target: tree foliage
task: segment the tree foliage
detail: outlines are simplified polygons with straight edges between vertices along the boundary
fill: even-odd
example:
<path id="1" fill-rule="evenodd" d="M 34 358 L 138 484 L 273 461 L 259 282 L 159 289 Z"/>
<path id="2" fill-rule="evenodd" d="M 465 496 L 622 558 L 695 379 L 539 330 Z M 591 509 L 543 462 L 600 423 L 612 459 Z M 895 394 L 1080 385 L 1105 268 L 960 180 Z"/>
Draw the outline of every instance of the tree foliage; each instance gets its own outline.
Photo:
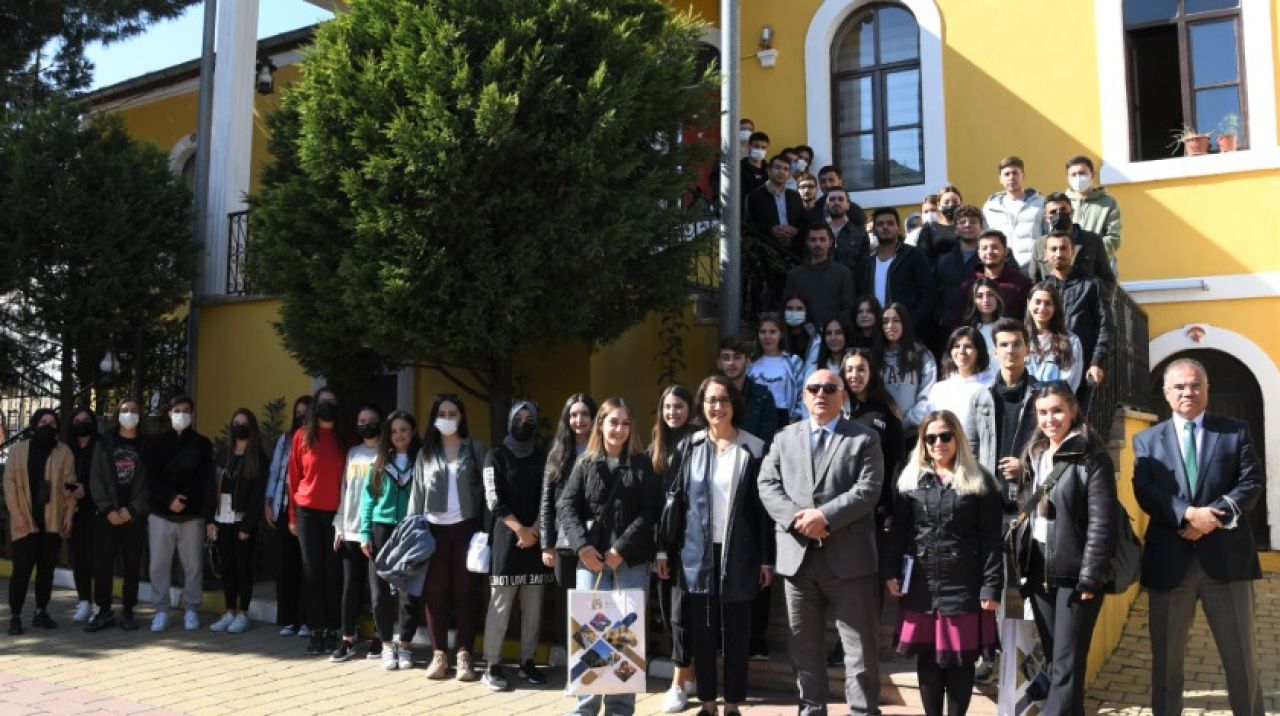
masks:
<path id="1" fill-rule="evenodd" d="M 717 121 L 710 111 L 716 78 L 697 69 L 698 23 L 658 0 L 358 0 L 321 29 L 302 65 L 303 79 L 285 97 L 283 111 L 273 120 L 275 165 L 262 176 L 260 193 L 253 198 L 250 273 L 256 284 L 283 296 L 281 331 L 287 346 L 309 370 L 335 376 L 355 367 L 409 362 L 471 369 L 498 414 L 504 416 L 513 356 L 527 347 L 578 339 L 593 345 L 614 339 L 651 311 L 681 301 L 695 244 L 684 239 L 681 200 L 706 149 L 676 141 L 681 126 Z"/>

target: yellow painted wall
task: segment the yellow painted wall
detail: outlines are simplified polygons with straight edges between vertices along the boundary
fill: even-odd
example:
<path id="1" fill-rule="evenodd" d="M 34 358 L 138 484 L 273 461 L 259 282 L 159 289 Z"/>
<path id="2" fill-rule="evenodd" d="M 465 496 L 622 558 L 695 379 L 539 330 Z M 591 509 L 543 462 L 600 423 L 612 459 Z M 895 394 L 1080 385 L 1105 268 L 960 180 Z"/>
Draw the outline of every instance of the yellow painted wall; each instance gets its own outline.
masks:
<path id="1" fill-rule="evenodd" d="M 1269 355 L 1274 362 L 1280 365 L 1280 296 L 1268 298 L 1192 303 L 1150 304 L 1144 307 L 1149 317 L 1149 332 L 1152 339 L 1164 333 L 1178 329 L 1189 323 L 1205 323 L 1234 331 L 1248 337 Z M 1268 446 L 1268 449 L 1280 449 L 1280 446 Z M 1266 396 L 1273 399 L 1280 396 Z"/>

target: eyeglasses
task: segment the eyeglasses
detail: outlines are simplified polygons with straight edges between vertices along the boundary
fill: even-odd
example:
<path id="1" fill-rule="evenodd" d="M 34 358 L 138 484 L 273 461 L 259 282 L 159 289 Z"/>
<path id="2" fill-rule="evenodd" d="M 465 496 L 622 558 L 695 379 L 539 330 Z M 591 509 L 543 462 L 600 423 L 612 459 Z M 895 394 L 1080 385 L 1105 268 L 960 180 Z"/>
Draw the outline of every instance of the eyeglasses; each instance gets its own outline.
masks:
<path id="1" fill-rule="evenodd" d="M 812 384 L 805 386 L 805 390 L 812 395 L 816 395 L 820 392 L 830 395 L 835 394 L 839 388 L 836 384 L 830 383 L 825 383 L 821 384 Z"/>
<path id="2" fill-rule="evenodd" d="M 951 432 L 939 432 L 941 433 L 927 434 L 924 437 L 925 442 L 929 445 L 933 445 L 939 442 L 943 444 L 950 444 L 954 438 L 954 434 Z"/>
<path id="3" fill-rule="evenodd" d="M 730 405 L 732 401 L 730 396 L 709 396 L 703 399 L 703 404 L 710 406 L 723 405 Z"/>

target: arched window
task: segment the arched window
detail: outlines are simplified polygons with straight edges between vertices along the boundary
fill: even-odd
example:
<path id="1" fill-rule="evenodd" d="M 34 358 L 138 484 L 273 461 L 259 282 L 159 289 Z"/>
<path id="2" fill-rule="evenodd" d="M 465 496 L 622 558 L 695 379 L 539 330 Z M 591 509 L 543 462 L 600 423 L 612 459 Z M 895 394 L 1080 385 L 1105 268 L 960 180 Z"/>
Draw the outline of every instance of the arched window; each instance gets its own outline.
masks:
<path id="1" fill-rule="evenodd" d="M 910 11 L 900 5 L 876 4 L 861 8 L 847 18 L 836 33 L 831 48 L 832 144 L 835 163 L 842 169 L 846 190 L 859 191 L 916 185 L 925 183 L 925 154 L 921 83 L 920 32 L 916 19 Z"/>
<path id="2" fill-rule="evenodd" d="M 1185 125 L 1204 133 L 1211 133 L 1216 146 L 1219 135 L 1236 134 L 1240 150 L 1248 147 L 1247 117 L 1243 65 L 1240 0 L 1125 0 L 1123 9 L 1128 66 L 1132 160 L 1139 161 L 1170 157 L 1170 134 Z"/>

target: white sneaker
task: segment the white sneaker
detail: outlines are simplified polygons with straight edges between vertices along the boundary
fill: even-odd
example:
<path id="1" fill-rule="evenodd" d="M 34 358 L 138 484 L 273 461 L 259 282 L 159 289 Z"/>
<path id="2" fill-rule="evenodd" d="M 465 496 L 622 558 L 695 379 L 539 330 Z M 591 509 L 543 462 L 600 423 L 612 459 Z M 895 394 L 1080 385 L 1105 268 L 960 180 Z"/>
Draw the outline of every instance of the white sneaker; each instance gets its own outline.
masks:
<path id="1" fill-rule="evenodd" d="M 212 632 L 226 632 L 236 617 L 232 613 L 228 611 L 221 616 L 217 621 L 210 625 L 209 630 Z"/>
<path id="2" fill-rule="evenodd" d="M 279 634 L 281 636 L 295 636 L 298 632 L 290 625 L 286 625 L 280 629 Z"/>
<path id="3" fill-rule="evenodd" d="M 386 644 L 382 650 L 381 655 L 381 665 L 382 669 L 387 671 L 398 670 L 399 664 L 396 654 L 396 650 L 392 648 L 390 644 Z"/>
<path id="4" fill-rule="evenodd" d="M 168 626 L 168 612 L 164 610 L 156 612 L 151 625 L 151 632 L 164 632 Z"/>
<path id="5" fill-rule="evenodd" d="M 236 634 L 242 633 L 249 629 L 250 623 L 246 613 L 241 612 L 235 616 L 228 628 L 228 632 Z"/>
<path id="6" fill-rule="evenodd" d="M 297 631 L 297 636 L 304 638 L 310 637 L 312 633 L 308 625 L 303 624 Z"/>
<path id="7" fill-rule="evenodd" d="M 192 609 L 186 609 L 184 616 L 184 628 L 189 631 L 197 630 L 200 626 L 200 621 L 198 613 Z"/>
<path id="8" fill-rule="evenodd" d="M 688 696 L 685 690 L 681 685 L 677 684 L 670 687 L 663 697 L 662 708 L 663 713 L 678 713 L 682 711 L 687 707 L 688 701 Z"/>
<path id="9" fill-rule="evenodd" d="M 92 610 L 91 603 L 88 601 L 79 601 L 76 609 L 72 618 L 74 622 L 85 622 L 90 618 Z"/>
<path id="10" fill-rule="evenodd" d="M 396 649 L 395 654 L 399 669 L 404 670 L 413 669 L 412 652 L 408 649 Z"/>

